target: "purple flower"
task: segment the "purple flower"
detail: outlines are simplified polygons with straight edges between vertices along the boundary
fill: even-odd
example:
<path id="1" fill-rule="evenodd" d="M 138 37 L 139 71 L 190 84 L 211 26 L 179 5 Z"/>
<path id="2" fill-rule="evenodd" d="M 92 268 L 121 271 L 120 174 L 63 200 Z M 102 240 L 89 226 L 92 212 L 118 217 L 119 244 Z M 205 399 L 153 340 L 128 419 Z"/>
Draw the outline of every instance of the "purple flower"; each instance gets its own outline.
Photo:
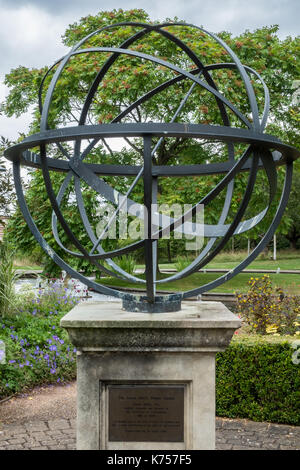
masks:
<path id="1" fill-rule="evenodd" d="M 50 347 L 49 345 L 49 350 L 52 351 L 56 351 L 57 349 L 55 345 L 51 345 Z"/>
<path id="2" fill-rule="evenodd" d="M 37 311 L 37 309 L 35 309 L 32 311 L 32 315 L 36 315 Z"/>
<path id="3" fill-rule="evenodd" d="M 7 362 L 12 363 L 10 364 L 17 362 L 14 360 L 10 360 Z"/>
<path id="4" fill-rule="evenodd" d="M 55 368 L 51 368 L 50 372 L 51 374 L 55 374 L 56 373 L 56 369 Z"/>

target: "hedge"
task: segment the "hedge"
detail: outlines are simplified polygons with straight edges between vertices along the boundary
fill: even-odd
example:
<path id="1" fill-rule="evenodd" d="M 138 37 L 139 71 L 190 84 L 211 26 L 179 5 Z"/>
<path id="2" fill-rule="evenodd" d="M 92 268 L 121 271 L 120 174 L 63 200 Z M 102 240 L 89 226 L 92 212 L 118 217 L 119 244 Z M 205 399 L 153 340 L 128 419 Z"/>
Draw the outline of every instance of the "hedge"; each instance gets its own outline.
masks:
<path id="1" fill-rule="evenodd" d="M 296 425 L 300 425 L 300 365 L 294 364 L 292 360 L 292 355 L 295 350 L 291 346 L 291 339 L 262 337 L 245 337 L 239 338 L 235 337 L 227 349 L 216 356 L 216 414 L 221 417 L 238 418 L 246 418 L 256 421 L 266 421 Z"/>

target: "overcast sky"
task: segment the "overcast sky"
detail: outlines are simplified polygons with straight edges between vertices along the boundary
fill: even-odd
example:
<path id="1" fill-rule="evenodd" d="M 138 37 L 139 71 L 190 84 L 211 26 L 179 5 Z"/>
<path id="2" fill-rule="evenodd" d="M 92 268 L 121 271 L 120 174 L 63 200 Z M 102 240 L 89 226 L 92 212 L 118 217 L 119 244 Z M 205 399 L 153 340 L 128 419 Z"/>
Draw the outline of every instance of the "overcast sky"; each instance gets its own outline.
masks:
<path id="1" fill-rule="evenodd" d="M 68 25 L 89 14 L 94 14 L 101 10 L 144 8 L 153 20 L 163 20 L 176 16 L 181 20 L 198 25 L 202 25 L 207 29 L 216 33 L 223 30 L 230 31 L 235 34 L 241 33 L 247 29 L 251 30 L 264 26 L 278 24 L 280 28 L 279 32 L 280 38 L 299 35 L 300 0 L 190 0 L 186 1 L 178 0 L 140 0 L 136 2 L 129 0 L 112 0 L 108 1 L 90 0 L 0 0 L 0 102 L 4 99 L 7 91 L 3 83 L 4 77 L 11 69 L 21 65 L 29 67 L 38 67 L 51 64 L 65 53 L 66 49 L 61 42 L 61 37 Z M 0 135 L 13 139 L 18 138 L 18 132 L 26 132 L 30 116 L 25 116 L 18 119 L 0 117 Z"/>

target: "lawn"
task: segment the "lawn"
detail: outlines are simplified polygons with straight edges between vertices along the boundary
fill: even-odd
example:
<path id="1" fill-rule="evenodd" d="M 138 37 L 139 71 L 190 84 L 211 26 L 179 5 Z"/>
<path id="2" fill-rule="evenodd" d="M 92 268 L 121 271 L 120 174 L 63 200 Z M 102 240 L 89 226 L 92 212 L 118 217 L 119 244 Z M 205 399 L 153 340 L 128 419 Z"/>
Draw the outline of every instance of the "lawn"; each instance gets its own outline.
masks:
<path id="1" fill-rule="evenodd" d="M 252 263 L 246 269 L 276 270 L 280 267 L 280 270 L 300 270 L 300 251 L 284 250 L 277 252 L 277 261 L 272 260 L 270 255 L 266 256 L 262 254 Z M 168 291 L 185 291 L 193 289 L 206 284 L 214 280 L 223 275 L 223 273 L 199 272 L 188 277 L 174 282 L 167 282 L 157 286 L 157 290 Z M 263 274 L 253 273 L 241 273 L 209 292 L 229 293 L 244 292 L 248 290 L 248 283 L 251 277 L 261 277 Z M 208 269 L 231 269 L 237 266 L 247 256 L 247 252 L 226 252 L 219 255 L 210 263 L 204 268 Z M 281 287 L 286 293 L 293 294 L 300 294 L 300 274 L 275 274 L 270 274 L 270 278 L 274 287 Z M 128 287 L 132 288 L 143 289 L 141 284 L 130 283 L 110 277 L 111 278 L 101 278 L 98 282 L 115 287 Z M 176 269 L 176 263 L 167 264 L 161 263 L 159 266 L 161 270 L 172 269 Z M 160 279 L 165 278 L 170 276 L 174 273 L 160 273 Z M 144 269 L 144 265 L 138 265 L 135 267 L 141 271 Z M 137 277 L 145 277 L 138 273 Z"/>
<path id="2" fill-rule="evenodd" d="M 14 268 L 18 270 L 30 271 L 41 270 L 43 269 L 43 266 L 34 262 L 28 258 L 19 256 L 15 258 L 14 259 Z"/>
<path id="3" fill-rule="evenodd" d="M 158 290 L 171 291 L 185 291 L 190 290 L 205 284 L 214 280 L 221 275 L 217 273 L 196 273 L 183 279 L 172 282 L 168 282 L 161 284 L 157 287 Z M 257 275 L 253 276 L 251 273 L 241 273 L 225 283 L 210 291 L 213 292 L 226 293 L 245 292 L 249 289 L 248 282 L 252 276 L 255 277 L 260 277 L 263 275 Z M 292 294 L 300 294 L 300 274 L 269 274 L 274 287 L 281 287 L 286 292 Z M 142 289 L 142 285 L 140 284 L 129 283 L 118 279 L 108 277 L 110 278 L 102 278 L 98 281 L 102 284 L 113 286 L 126 287 Z M 162 273 L 159 278 L 167 278 L 169 275 Z"/>
<path id="4" fill-rule="evenodd" d="M 270 251 L 268 256 L 261 254 L 251 263 L 245 269 L 256 269 L 277 270 L 278 266 L 282 270 L 300 270 L 300 250 L 296 251 L 290 250 L 277 251 L 277 260 L 273 261 Z M 241 251 L 239 252 L 226 252 L 218 255 L 204 268 L 211 269 L 227 269 L 229 270 L 233 268 L 247 257 L 247 251 Z M 160 264 L 161 269 L 175 269 L 175 262 L 170 264 Z M 142 267 L 140 264 L 138 267 Z"/>

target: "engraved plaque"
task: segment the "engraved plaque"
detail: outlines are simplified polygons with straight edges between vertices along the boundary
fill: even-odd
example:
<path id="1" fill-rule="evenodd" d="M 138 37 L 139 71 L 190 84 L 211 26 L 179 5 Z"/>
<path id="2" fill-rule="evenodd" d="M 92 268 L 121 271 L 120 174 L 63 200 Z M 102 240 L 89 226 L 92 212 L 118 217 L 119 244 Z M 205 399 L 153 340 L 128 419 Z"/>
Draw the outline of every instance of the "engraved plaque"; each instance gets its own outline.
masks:
<path id="1" fill-rule="evenodd" d="M 112 385 L 108 387 L 108 407 L 109 405 L 108 417 L 109 423 L 108 428 L 109 434 L 108 439 L 111 441 L 162 442 L 184 442 L 184 385 L 173 386 L 145 385 L 141 386 L 137 385 Z"/>

